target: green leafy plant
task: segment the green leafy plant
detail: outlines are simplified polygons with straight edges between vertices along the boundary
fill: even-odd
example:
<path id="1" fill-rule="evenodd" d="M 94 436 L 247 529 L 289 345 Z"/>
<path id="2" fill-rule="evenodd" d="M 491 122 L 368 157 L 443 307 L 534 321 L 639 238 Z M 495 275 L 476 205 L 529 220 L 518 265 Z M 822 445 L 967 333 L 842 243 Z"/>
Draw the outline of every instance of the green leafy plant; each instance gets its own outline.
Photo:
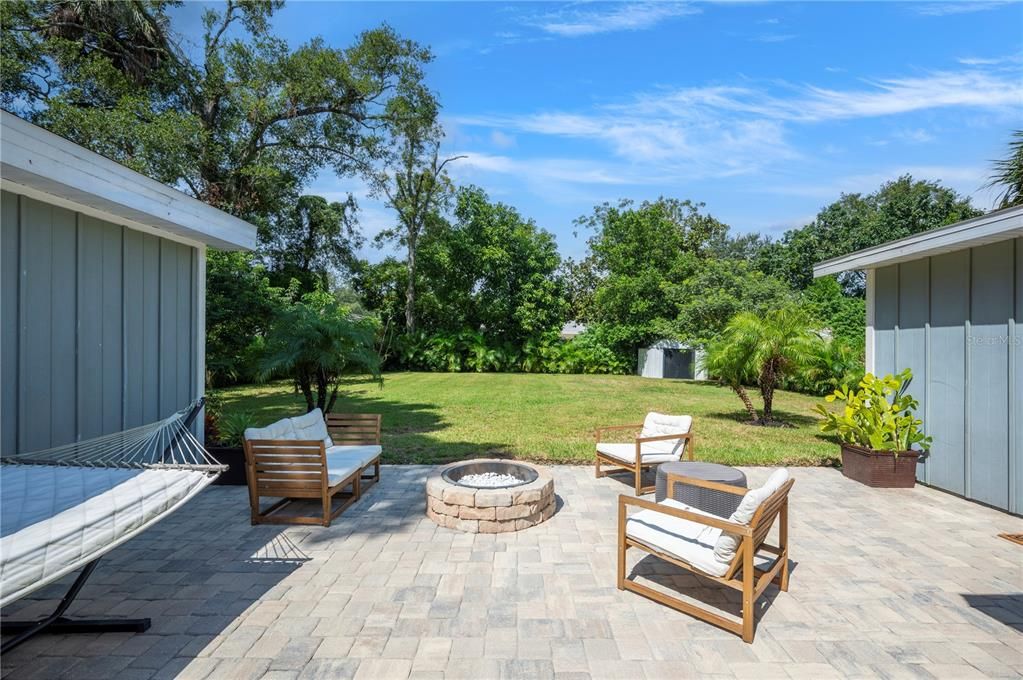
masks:
<path id="1" fill-rule="evenodd" d="M 922 432 L 922 421 L 914 416 L 919 402 L 906 392 L 913 377 L 911 371 L 907 369 L 896 375 L 889 374 L 879 378 L 868 372 L 855 389 L 839 388 L 825 398 L 828 403 L 841 402 L 845 404 L 841 413 L 834 413 L 819 403 L 814 410 L 825 418 L 820 427 L 821 431 L 836 434 L 842 442 L 881 451 L 891 451 L 897 456 L 899 452 L 910 450 L 915 444 L 928 451 L 933 439 Z"/>
<path id="2" fill-rule="evenodd" d="M 255 414 L 247 411 L 242 411 L 222 414 L 218 417 L 217 422 L 218 441 L 221 447 L 240 448 L 243 444 L 243 436 L 246 429 L 259 426 Z"/>
<path id="3" fill-rule="evenodd" d="M 284 309 L 278 316 L 267 338 L 262 377 L 267 378 L 279 375 L 293 378 L 305 398 L 308 411 L 319 408 L 325 413 L 330 412 L 336 402 L 343 378 L 350 375 L 369 375 L 380 381 L 380 358 L 375 349 L 376 326 L 373 320 L 357 318 L 329 292 L 317 290 L 302 296 L 301 300 Z"/>

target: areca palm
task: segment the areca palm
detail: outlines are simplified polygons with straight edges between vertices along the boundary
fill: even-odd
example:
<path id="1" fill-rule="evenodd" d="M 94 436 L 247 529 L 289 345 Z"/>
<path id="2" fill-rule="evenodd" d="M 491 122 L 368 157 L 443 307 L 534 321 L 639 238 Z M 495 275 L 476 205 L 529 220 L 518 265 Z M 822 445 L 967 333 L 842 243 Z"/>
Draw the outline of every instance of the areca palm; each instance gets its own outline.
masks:
<path id="1" fill-rule="evenodd" d="M 753 423 L 774 424 L 773 405 L 774 394 L 784 377 L 805 364 L 812 348 L 813 336 L 806 316 L 798 307 L 790 306 L 760 316 L 747 312 L 741 313 L 732 318 L 718 341 L 711 345 L 705 362 L 707 369 L 734 390 L 742 401 Z M 755 384 L 761 393 L 764 408 L 759 419 L 744 386 L 751 383 Z"/>

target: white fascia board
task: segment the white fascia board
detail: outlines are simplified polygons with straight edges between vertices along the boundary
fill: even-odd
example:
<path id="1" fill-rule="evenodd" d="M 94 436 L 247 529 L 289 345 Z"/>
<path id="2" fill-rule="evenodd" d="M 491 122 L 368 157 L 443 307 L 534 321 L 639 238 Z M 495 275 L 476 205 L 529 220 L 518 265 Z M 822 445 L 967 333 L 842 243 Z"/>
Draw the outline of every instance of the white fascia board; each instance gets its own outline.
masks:
<path id="1" fill-rule="evenodd" d="M 256 245 L 256 228 L 248 223 L 45 130 L 4 111 L 0 111 L 0 177 L 15 192 L 21 187 L 57 198 L 66 204 L 81 206 L 83 212 L 101 213 L 111 220 L 131 226 L 141 224 L 192 241 L 223 249 L 253 249 Z"/>
<path id="2" fill-rule="evenodd" d="M 814 278 L 850 271 L 873 269 L 893 264 L 1023 236 L 1023 207 L 1015 207 L 994 212 L 937 229 L 917 234 L 898 240 L 818 263 L 814 268 Z"/>

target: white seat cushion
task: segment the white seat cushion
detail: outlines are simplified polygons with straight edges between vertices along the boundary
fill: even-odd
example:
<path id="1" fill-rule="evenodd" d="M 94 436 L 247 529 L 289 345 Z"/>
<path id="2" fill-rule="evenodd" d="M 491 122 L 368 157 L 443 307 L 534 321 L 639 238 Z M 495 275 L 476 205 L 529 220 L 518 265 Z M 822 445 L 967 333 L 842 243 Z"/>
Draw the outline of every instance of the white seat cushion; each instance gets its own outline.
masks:
<path id="1" fill-rule="evenodd" d="M 749 490 L 744 496 L 738 507 L 729 518 L 729 521 L 745 525 L 749 525 L 759 507 L 789 479 L 789 472 L 784 468 L 779 468 L 771 474 L 765 484 L 758 488 Z M 740 535 L 725 532 L 720 535 L 715 546 L 714 551 L 718 560 L 729 562 L 734 558 L 742 539 Z"/>
<path id="2" fill-rule="evenodd" d="M 714 547 L 722 532 L 717 528 L 651 510 L 644 510 L 630 516 L 626 523 L 626 535 L 654 549 L 667 554 L 689 564 L 703 572 L 715 576 L 722 576 L 727 572 L 730 561 L 723 562 L 715 557 Z M 671 499 L 666 499 L 659 504 L 718 519 L 713 515 Z"/>
<path id="3" fill-rule="evenodd" d="M 244 438 L 247 440 L 291 440 L 296 439 L 295 432 L 291 419 L 286 418 L 275 422 L 261 428 L 247 428 L 244 432 Z"/>
<path id="4" fill-rule="evenodd" d="M 636 449 L 634 443 L 597 443 L 596 450 L 600 453 L 617 460 L 631 464 L 636 464 Z M 659 463 L 676 461 L 680 459 L 681 451 L 677 453 L 671 452 L 666 453 L 661 449 L 652 447 L 652 443 L 641 444 L 642 463 Z"/>
<path id="5" fill-rule="evenodd" d="M 354 464 L 346 465 L 342 464 L 336 465 L 328 465 L 328 485 L 333 486 L 340 483 L 360 470 L 361 466 Z"/>
<path id="6" fill-rule="evenodd" d="M 328 469 L 333 469 L 337 465 L 343 465 L 354 464 L 360 467 L 365 467 L 381 455 L 382 447 L 378 445 L 341 445 L 330 447 L 327 452 Z"/>
<path id="7" fill-rule="evenodd" d="M 650 411 L 645 418 L 640 437 L 654 437 L 675 434 L 686 434 L 691 430 L 693 417 L 687 415 L 679 416 L 668 415 Z M 679 460 L 684 450 L 686 441 L 678 438 L 678 440 L 665 440 L 654 442 L 650 442 L 646 444 L 653 452 L 675 455 L 672 460 Z"/>
<path id="8" fill-rule="evenodd" d="M 333 443 L 327 430 L 322 411 L 318 407 L 304 415 L 291 418 L 290 420 L 295 434 L 294 438 L 300 440 L 322 440 L 327 448 L 333 447 Z"/>

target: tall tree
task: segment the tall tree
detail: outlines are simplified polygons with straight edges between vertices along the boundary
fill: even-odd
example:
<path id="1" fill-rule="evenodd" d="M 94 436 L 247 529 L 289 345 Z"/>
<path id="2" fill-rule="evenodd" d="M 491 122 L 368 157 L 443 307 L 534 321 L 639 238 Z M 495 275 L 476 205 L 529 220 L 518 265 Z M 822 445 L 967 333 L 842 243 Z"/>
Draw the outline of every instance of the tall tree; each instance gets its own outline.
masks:
<path id="1" fill-rule="evenodd" d="M 364 172 L 384 156 L 386 135 L 399 117 L 436 110 L 432 94 L 423 84 L 423 67 L 431 58 L 429 51 L 383 27 L 364 32 L 347 48 L 329 47 L 319 37 L 295 48 L 271 32 L 270 18 L 282 4 L 279 0 L 228 1 L 219 9 L 206 9 L 201 53 L 194 59 L 179 53 L 167 9 L 177 3 L 160 0 L 91 3 L 74 0 L 21 0 L 1 3 L 3 71 L 1 97 L 5 105 L 52 130 L 168 184 L 183 187 L 202 200 L 249 220 L 259 221 L 279 212 L 298 197 L 301 187 L 324 168 L 333 168 L 340 176 Z M 130 28 L 118 29 L 128 16 Z"/>
<path id="2" fill-rule="evenodd" d="M 882 185 L 877 191 L 870 194 L 842 194 L 839 199 L 819 212 L 814 221 L 804 227 L 786 232 L 781 240 L 760 248 L 755 257 L 758 268 L 786 281 L 797 290 L 806 289 L 813 281 L 813 265 L 820 261 L 943 226 L 981 214 L 971 203 L 970 199 L 936 182 L 915 179 L 906 175 Z M 862 272 L 853 272 L 841 278 L 846 293 L 863 297 L 866 281 Z"/>
<path id="3" fill-rule="evenodd" d="M 396 144 L 387 161 L 375 176 L 374 191 L 386 198 L 387 205 L 397 213 L 397 227 L 380 232 L 377 242 L 396 241 L 406 248 L 405 330 L 410 333 L 416 330 L 415 308 L 417 275 L 417 258 L 420 239 L 431 218 L 444 209 L 454 188 L 445 170 L 447 165 L 463 157 L 457 156 L 440 159 L 440 146 L 444 133 L 436 121 L 437 110 L 434 102 L 423 101 L 418 111 L 407 105 L 404 113 L 396 118 L 391 128 Z"/>
<path id="4" fill-rule="evenodd" d="M 1009 144 L 1009 151 L 1007 156 L 994 162 L 994 172 L 987 187 L 1001 188 L 1001 193 L 998 200 L 998 207 L 1002 208 L 1023 205 L 1023 130 L 1017 130 L 1012 133 L 1012 138 Z"/>
<path id="5" fill-rule="evenodd" d="M 286 287 L 292 278 L 301 282 L 302 292 L 310 292 L 316 288 L 330 289 L 332 277 L 336 279 L 357 267 L 357 250 L 364 240 L 357 228 L 355 199 L 350 195 L 345 202 L 329 202 L 321 196 L 301 196 L 292 207 L 259 228 L 261 250 L 275 285 Z"/>

